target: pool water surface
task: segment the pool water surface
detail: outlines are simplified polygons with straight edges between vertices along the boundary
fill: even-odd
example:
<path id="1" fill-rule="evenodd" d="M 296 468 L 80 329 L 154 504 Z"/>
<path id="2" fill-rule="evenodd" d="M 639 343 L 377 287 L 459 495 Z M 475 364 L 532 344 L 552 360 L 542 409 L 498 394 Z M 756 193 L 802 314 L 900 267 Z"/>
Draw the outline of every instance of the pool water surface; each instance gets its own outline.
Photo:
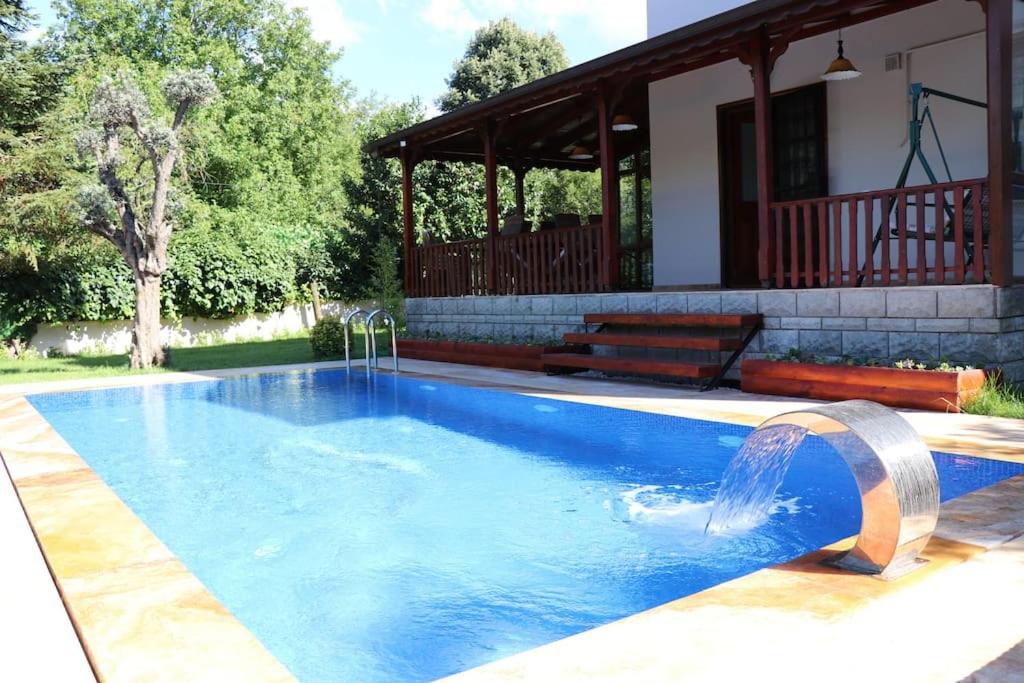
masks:
<path id="1" fill-rule="evenodd" d="M 860 512 L 855 484 L 841 459 L 820 439 L 809 437 L 797 452 L 768 522 L 754 529 L 707 537 L 703 531 L 724 469 L 751 428 L 525 396 L 403 377 L 340 370 L 251 376 L 214 381 L 31 396 L 32 404 L 151 529 L 300 681 L 422 681 L 468 669 L 632 614 L 819 548 L 858 531 Z M 943 501 L 1023 472 L 1022 465 L 935 452 Z"/>

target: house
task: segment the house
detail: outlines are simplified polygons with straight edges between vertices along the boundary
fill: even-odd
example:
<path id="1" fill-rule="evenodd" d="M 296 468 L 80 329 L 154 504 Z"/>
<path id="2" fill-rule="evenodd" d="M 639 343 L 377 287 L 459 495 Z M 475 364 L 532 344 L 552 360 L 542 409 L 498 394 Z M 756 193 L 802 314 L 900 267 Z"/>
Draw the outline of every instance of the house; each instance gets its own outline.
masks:
<path id="1" fill-rule="evenodd" d="M 685 26 L 694 7 L 671 0 L 648 0 L 648 40 L 398 132 L 368 146 L 374 154 L 401 158 L 403 169 L 405 277 L 410 330 L 450 335 L 547 339 L 582 330 L 586 313 L 742 313 L 763 315 L 764 328 L 743 352 L 752 357 L 798 348 L 818 355 L 932 359 L 1002 364 L 1012 376 L 1024 377 L 1024 287 L 1014 285 L 1024 276 L 1023 202 L 1024 172 L 1019 133 L 1024 101 L 1024 3 L 1020 0 L 756 0 Z M 483 164 L 487 180 L 486 237 L 452 244 L 416 244 L 411 170 L 423 160 Z M 587 217 L 562 216 L 559 224 L 503 230 L 497 199 L 499 165 L 515 172 L 517 213 L 523 214 L 523 177 L 537 167 L 601 172 L 602 213 Z"/>

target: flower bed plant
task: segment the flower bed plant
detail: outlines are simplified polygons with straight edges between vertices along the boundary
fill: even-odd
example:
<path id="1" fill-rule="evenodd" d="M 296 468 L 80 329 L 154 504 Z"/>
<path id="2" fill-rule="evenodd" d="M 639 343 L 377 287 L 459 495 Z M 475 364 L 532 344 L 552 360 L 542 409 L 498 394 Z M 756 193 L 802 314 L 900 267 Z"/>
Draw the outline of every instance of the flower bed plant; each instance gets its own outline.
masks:
<path id="1" fill-rule="evenodd" d="M 890 366 L 877 362 L 845 358 L 834 361 L 825 361 L 793 351 L 780 359 L 744 360 L 741 369 L 741 388 L 746 392 L 828 400 L 865 399 L 896 407 L 958 412 L 980 392 L 985 382 L 985 372 L 970 366 L 958 366 L 944 362 L 931 365 L 911 359 L 902 360 Z"/>

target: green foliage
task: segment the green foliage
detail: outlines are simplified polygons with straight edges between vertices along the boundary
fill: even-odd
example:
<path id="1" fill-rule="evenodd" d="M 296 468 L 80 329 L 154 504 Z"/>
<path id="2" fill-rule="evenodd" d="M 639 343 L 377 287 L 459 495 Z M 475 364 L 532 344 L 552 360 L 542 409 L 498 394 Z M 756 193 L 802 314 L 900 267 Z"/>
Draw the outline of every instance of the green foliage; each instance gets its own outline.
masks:
<path id="1" fill-rule="evenodd" d="M 344 336 L 344 326 L 342 322 L 336 319 L 325 318 L 315 324 L 310 333 L 309 341 L 315 358 L 320 359 L 342 357 L 345 353 Z"/>
<path id="2" fill-rule="evenodd" d="M 11 41 L 13 34 L 25 29 L 29 22 L 30 16 L 26 8 L 23 0 L 2 0 L 0 3 L 0 45 L 5 41 Z"/>
<path id="3" fill-rule="evenodd" d="M 247 237 L 238 237 L 212 230 L 198 229 L 184 232 L 170 243 L 170 267 L 163 279 L 162 306 L 166 314 L 174 317 L 187 316 L 226 318 L 253 313 L 264 313 L 278 310 L 295 299 L 295 263 L 285 254 L 280 253 L 273 241 L 256 231 Z"/>
<path id="4" fill-rule="evenodd" d="M 962 408 L 964 412 L 973 414 L 1018 419 L 1024 419 L 1024 391 L 1021 387 L 1006 383 L 1000 376 L 989 376 L 981 391 L 972 399 L 968 401 Z"/>
<path id="5" fill-rule="evenodd" d="M 118 255 L 110 250 L 97 248 L 91 245 L 64 249 L 36 262 L 8 260 L 0 266 L 0 320 L 7 334 L 5 338 L 29 338 L 37 323 L 130 318 L 134 309 L 134 294 L 130 272 Z"/>
<path id="6" fill-rule="evenodd" d="M 0 12 L 0 338 L 28 335 L 36 323 L 131 317 L 132 277 L 113 249 L 82 230 L 76 192 L 92 175 L 78 157 L 72 131 L 88 118 L 88 97 L 105 77 L 128 72 L 154 116 L 167 122 L 173 113 L 162 95 L 169 93 L 207 99 L 210 84 L 171 76 L 176 71 L 200 70 L 220 92 L 217 100 L 193 115 L 179 142 L 184 152 L 174 176 L 175 231 L 164 281 L 163 308 L 166 316 L 226 316 L 274 309 L 306 295 L 311 281 L 322 283 L 328 296 L 348 299 L 392 297 L 397 289 L 402 228 L 400 167 L 396 160 L 375 158 L 362 152 L 361 144 L 423 120 L 421 103 L 357 102 L 348 83 L 334 76 L 340 55 L 312 38 L 308 16 L 275 0 L 58 0 L 56 25 L 42 41 L 30 47 L 12 37 L 32 21 L 19 2 L 5 1 Z M 479 31 L 454 69 L 440 104 L 447 111 L 558 71 L 569 64 L 554 35 L 537 36 L 504 19 Z M 481 236 L 485 223 L 483 170 L 479 165 L 424 163 L 416 167 L 416 223 L 436 241 Z M 534 170 L 526 180 L 527 205 L 534 222 L 558 212 L 597 213 L 601 208 L 597 174 Z M 502 169 L 499 188 L 500 212 L 511 212 L 514 202 L 511 175 Z M 379 276 L 390 248 L 393 281 L 385 288 Z M 125 148 L 125 167 L 134 168 L 142 160 L 137 149 Z M 172 144 L 160 136 L 153 130 L 155 144 Z"/>
<path id="7" fill-rule="evenodd" d="M 326 241 L 325 247 L 335 267 L 334 272 L 324 276 L 331 290 L 349 299 L 371 298 L 370 285 L 374 248 L 384 237 L 400 245 L 403 227 L 401 204 L 401 170 L 397 160 L 379 158 L 361 151 L 358 156 L 361 173 L 344 181 L 344 190 L 350 201 L 344 215 L 343 227 L 335 231 Z M 416 101 L 403 104 L 381 104 L 370 102 L 363 103 L 358 132 L 361 143 L 366 143 L 421 121 L 423 117 L 422 106 Z M 425 187 L 421 185 L 415 203 L 425 200 Z"/>
<path id="8" fill-rule="evenodd" d="M 439 109 L 447 112 L 473 102 L 488 98 L 510 89 L 565 69 L 570 65 L 561 42 L 551 33 L 541 36 L 523 29 L 507 17 L 480 28 L 471 40 L 462 59 L 455 64 L 453 72 L 447 80 L 448 90 L 438 101 Z"/>
<path id="9" fill-rule="evenodd" d="M 398 244 L 385 236 L 378 243 L 374 251 L 374 257 L 370 283 L 370 292 L 376 304 L 380 307 L 391 313 L 398 328 L 404 327 L 404 297 L 398 267 L 399 260 L 398 253 Z"/>
<path id="10" fill-rule="evenodd" d="M 212 0 L 200 3 L 183 0 L 67 0 L 57 3 L 58 22 L 47 40 L 33 48 L 2 41 L 0 64 L 0 261 L 23 261 L 23 273 L 41 286 L 38 292 L 5 293 L 0 305 L 5 337 L 11 333 L 13 312 L 39 323 L 53 318 L 55 308 L 73 308 L 75 320 L 87 309 L 53 300 L 51 294 L 89 280 L 93 273 L 73 272 L 53 283 L 58 264 L 81 270 L 65 253 L 71 248 L 95 248 L 93 237 L 83 236 L 75 194 L 90 175 L 77 158 L 70 122 L 86 120 L 88 95 L 108 76 L 124 72 L 137 84 L 137 99 L 148 103 L 154 116 L 167 121 L 172 113 L 162 94 L 206 101 L 214 85 L 221 95 L 211 106 L 193 115 L 180 143 L 186 152 L 174 175 L 175 229 L 235 242 L 200 251 L 193 236 L 171 250 L 182 260 L 181 275 L 169 275 L 177 282 L 201 282 L 200 290 L 181 300 L 178 293 L 164 293 L 165 312 L 183 315 L 267 309 L 292 298 L 311 277 L 337 280 L 328 256 L 332 236 L 349 205 L 344 187 L 359 174 L 355 108 L 349 86 L 332 75 L 339 54 L 311 37 L 309 20 L 301 10 L 287 10 L 280 0 Z M 220 266 L 233 278 L 219 289 L 207 276 Z M 125 168 L 135 168 L 141 160 L 138 150 L 125 148 Z M 103 316 L 123 317 L 119 303 L 110 303 Z M 154 127 L 151 141 L 158 145 L 173 144 Z M 198 78 L 174 75 L 192 69 L 202 71 Z M 243 268 L 239 259 L 256 259 Z M 107 293 L 95 298 L 115 300 Z"/>
<path id="11" fill-rule="evenodd" d="M 563 46 L 553 34 L 538 35 L 521 28 L 510 19 L 505 18 L 481 28 L 470 42 L 464 55 L 453 67 L 453 72 L 447 80 L 448 89 L 438 100 L 438 107 L 445 112 L 498 94 L 565 69 L 569 64 Z M 486 203 L 484 174 L 482 165 L 426 162 L 417 167 L 415 181 L 418 191 L 415 203 L 419 228 L 433 241 L 450 241 L 480 237 L 486 232 Z M 558 213 L 598 214 L 601 209 L 600 176 L 596 173 L 537 169 L 528 173 L 525 185 L 527 219 L 536 224 Z M 512 173 L 503 169 L 499 175 L 499 215 L 508 215 L 515 207 Z"/>

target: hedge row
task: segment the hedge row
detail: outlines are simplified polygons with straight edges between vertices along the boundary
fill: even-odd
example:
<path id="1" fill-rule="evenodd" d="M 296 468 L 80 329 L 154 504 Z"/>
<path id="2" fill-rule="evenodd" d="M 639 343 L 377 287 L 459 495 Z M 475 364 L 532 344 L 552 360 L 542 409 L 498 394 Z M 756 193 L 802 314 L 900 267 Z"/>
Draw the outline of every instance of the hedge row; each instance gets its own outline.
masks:
<path id="1" fill-rule="evenodd" d="M 279 310 L 296 299 L 296 263 L 286 250 L 268 239 L 239 240 L 207 230 L 191 230 L 176 235 L 169 248 L 169 267 L 162 280 L 162 313 L 170 318 L 187 316 L 222 318 Z M 32 263 L 28 261 L 0 263 L 0 339 L 31 336 L 36 324 L 69 321 L 130 319 L 134 310 L 134 290 L 131 272 L 114 248 L 103 243 L 52 250 Z"/>

